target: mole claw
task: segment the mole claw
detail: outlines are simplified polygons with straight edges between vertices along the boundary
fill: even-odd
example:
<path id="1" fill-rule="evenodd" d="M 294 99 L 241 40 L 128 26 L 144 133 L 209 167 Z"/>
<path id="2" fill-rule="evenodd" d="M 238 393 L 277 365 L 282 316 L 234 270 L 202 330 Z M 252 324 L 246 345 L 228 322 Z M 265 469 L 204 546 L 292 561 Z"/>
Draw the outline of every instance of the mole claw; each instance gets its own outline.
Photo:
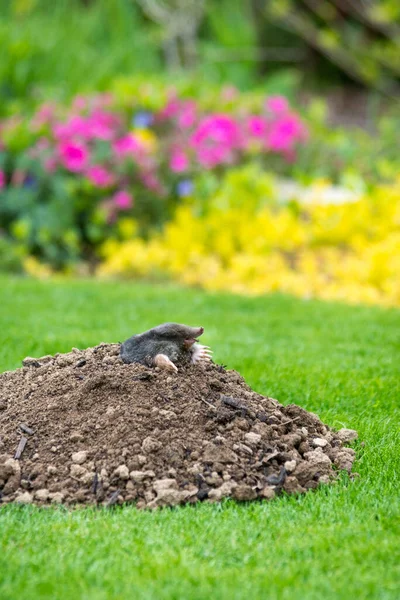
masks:
<path id="1" fill-rule="evenodd" d="M 166 355 L 162 354 L 157 354 L 154 360 L 155 365 L 161 368 L 162 369 L 174 372 L 178 372 L 178 370 L 176 366 Z"/>

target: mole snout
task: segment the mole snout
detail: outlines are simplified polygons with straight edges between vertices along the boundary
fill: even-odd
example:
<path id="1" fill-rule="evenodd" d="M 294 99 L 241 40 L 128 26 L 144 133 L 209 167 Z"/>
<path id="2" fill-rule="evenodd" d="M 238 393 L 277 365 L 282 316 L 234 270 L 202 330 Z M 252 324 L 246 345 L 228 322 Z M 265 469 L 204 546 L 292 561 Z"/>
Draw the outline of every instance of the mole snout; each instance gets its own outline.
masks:
<path id="1" fill-rule="evenodd" d="M 190 337 L 184 340 L 184 344 L 187 349 L 188 349 L 194 344 L 198 342 L 198 340 L 197 338 L 201 336 L 204 332 L 204 328 L 203 327 L 199 327 L 197 333 L 195 333 L 193 337 Z"/>

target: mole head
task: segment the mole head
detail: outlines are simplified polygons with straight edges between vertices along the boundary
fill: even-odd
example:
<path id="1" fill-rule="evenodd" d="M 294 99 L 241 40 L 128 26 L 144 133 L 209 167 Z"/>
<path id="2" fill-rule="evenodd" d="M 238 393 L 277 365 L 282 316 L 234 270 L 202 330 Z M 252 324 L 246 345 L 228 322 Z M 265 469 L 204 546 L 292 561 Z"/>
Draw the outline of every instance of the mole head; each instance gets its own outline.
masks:
<path id="1" fill-rule="evenodd" d="M 182 345 L 187 349 L 188 349 L 196 342 L 198 337 L 202 335 L 204 331 L 204 327 L 192 327 L 176 323 L 166 323 L 152 329 L 151 331 L 154 336 L 158 338 L 160 337 L 169 340 L 173 340 Z"/>

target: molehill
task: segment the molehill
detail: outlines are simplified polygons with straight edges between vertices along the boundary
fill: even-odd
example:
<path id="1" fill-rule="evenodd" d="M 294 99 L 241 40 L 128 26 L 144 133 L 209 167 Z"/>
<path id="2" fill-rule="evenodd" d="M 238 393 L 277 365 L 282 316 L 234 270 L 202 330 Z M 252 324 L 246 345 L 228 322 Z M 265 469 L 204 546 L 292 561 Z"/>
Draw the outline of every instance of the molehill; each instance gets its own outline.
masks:
<path id="1" fill-rule="evenodd" d="M 212 363 L 183 366 L 176 375 L 137 364 L 124 364 L 119 357 L 120 344 L 101 344 L 95 347 L 23 361 L 23 368 L 0 374 L 0 503 L 50 504 L 109 504 L 135 503 L 138 508 L 151 508 L 203 501 L 218 501 L 227 496 L 240 501 L 270 499 L 281 493 L 300 493 L 335 480 L 342 469 L 351 472 L 355 451 L 343 446 L 357 437 L 356 431 L 345 429 L 334 432 L 315 415 L 296 405 L 283 406 L 275 400 L 253 392 L 237 372 Z"/>

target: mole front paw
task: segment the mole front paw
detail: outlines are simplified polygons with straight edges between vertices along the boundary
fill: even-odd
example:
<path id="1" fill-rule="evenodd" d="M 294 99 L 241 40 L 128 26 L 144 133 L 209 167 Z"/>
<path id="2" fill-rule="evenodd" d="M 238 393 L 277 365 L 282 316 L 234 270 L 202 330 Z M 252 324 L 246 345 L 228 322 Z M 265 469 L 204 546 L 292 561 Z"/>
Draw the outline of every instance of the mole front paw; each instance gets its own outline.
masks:
<path id="1" fill-rule="evenodd" d="M 175 364 L 164 354 L 159 354 L 155 356 L 154 360 L 154 364 L 162 369 L 170 371 L 177 372 L 178 370 Z"/>
<path id="2" fill-rule="evenodd" d="M 210 361 L 212 357 L 212 352 L 208 346 L 202 345 L 198 343 L 194 343 L 191 349 L 192 355 L 191 362 L 195 364 L 201 361 Z"/>

